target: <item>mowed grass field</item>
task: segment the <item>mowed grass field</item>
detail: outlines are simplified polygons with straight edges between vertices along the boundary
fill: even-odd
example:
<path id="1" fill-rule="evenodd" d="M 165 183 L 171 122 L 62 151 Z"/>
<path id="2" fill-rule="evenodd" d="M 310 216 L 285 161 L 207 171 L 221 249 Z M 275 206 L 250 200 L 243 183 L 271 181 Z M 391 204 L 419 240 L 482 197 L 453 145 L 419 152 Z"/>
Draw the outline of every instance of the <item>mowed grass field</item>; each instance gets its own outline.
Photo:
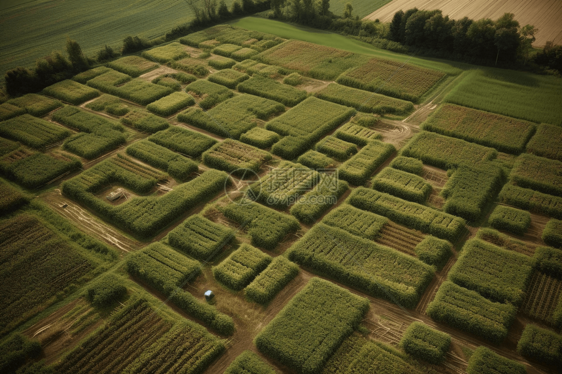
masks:
<path id="1" fill-rule="evenodd" d="M 453 19 L 460 19 L 466 17 L 476 20 L 487 18 L 495 20 L 505 13 L 515 13 L 515 19 L 523 26 L 529 23 L 539 29 L 534 46 L 544 46 L 547 41 L 554 41 L 556 45 L 562 43 L 562 29 L 559 22 L 562 17 L 562 2 L 558 0 L 536 0 L 532 1 L 522 0 L 480 0 L 476 1 L 470 0 L 394 0 L 364 18 L 371 20 L 378 19 L 382 22 L 390 22 L 397 11 L 415 8 L 422 10 L 442 9 L 443 13 Z"/>

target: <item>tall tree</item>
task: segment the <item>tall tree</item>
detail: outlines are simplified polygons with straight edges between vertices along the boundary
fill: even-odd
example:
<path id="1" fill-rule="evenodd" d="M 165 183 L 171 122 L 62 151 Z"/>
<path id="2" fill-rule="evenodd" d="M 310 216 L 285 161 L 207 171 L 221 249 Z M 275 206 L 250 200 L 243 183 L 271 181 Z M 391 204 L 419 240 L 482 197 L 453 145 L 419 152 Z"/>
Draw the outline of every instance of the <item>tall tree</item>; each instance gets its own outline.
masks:
<path id="1" fill-rule="evenodd" d="M 328 16 L 329 15 L 330 1 L 331 0 L 320 0 L 320 14 L 324 16 Z"/>
<path id="2" fill-rule="evenodd" d="M 66 49 L 69 56 L 69 59 L 71 63 L 73 68 L 81 71 L 89 68 L 89 63 L 87 59 L 84 55 L 79 44 L 74 40 L 68 38 L 66 44 Z"/>
<path id="3" fill-rule="evenodd" d="M 538 31 L 538 29 L 531 25 L 528 24 L 521 28 L 520 33 L 522 39 L 521 42 L 521 47 L 522 53 L 526 60 L 530 59 L 529 58 L 529 52 L 532 48 L 532 44 L 536 41 L 535 35 Z"/>
<path id="4" fill-rule="evenodd" d="M 399 11 L 395 13 L 389 27 L 390 35 L 390 39 L 394 41 L 400 42 L 401 28 L 402 19 L 404 15 L 404 11 L 400 10 Z"/>
<path id="5" fill-rule="evenodd" d="M 344 18 L 351 18 L 352 16 L 353 7 L 352 7 L 351 3 L 346 3 L 344 13 Z"/>

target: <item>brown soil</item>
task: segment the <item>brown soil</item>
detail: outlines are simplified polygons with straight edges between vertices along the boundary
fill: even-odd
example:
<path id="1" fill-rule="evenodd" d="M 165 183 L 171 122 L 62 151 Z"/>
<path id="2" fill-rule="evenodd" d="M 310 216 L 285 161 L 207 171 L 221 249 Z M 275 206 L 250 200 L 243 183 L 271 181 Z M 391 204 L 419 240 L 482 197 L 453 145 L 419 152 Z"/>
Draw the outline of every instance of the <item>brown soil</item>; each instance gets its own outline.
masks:
<path id="1" fill-rule="evenodd" d="M 419 132 L 419 127 L 410 125 L 402 121 L 391 120 L 387 119 L 383 119 L 371 128 L 382 134 L 382 142 L 389 143 L 395 146 L 397 150 L 403 147 L 412 136 Z"/>
<path id="2" fill-rule="evenodd" d="M 471 19 L 478 20 L 484 18 L 497 19 L 505 13 L 513 13 L 521 26 L 530 24 L 538 28 L 534 47 L 542 46 L 548 41 L 552 41 L 556 44 L 562 44 L 562 29 L 559 24 L 562 17 L 562 3 L 558 0 L 537 0 L 533 1 L 517 0 L 481 0 L 477 1 L 465 0 L 394 0 L 364 18 L 370 20 L 378 19 L 382 22 L 390 22 L 395 13 L 400 10 L 405 11 L 416 7 L 421 10 L 428 10 L 441 9 L 443 13 L 453 19 L 460 19 L 466 16 Z"/>
<path id="3" fill-rule="evenodd" d="M 160 67 L 142 75 L 138 78 L 151 82 L 154 79 L 160 76 L 165 74 L 169 74 L 178 73 L 178 71 L 167 66 L 163 65 L 160 66 Z"/>

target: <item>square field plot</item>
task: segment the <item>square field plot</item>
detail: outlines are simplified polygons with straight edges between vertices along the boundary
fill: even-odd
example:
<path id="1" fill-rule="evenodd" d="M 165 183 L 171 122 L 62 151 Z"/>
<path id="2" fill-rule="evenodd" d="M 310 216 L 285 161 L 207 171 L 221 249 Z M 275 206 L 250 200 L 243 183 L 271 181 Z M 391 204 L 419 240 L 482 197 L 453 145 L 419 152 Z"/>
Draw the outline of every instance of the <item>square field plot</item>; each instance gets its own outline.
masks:
<path id="1" fill-rule="evenodd" d="M 143 52 L 142 56 L 150 60 L 155 61 L 162 63 L 165 63 L 171 60 L 177 60 L 185 57 L 189 57 L 189 54 L 187 52 L 186 47 L 179 43 L 175 42 L 169 44 L 165 46 L 157 47 Z"/>
<path id="2" fill-rule="evenodd" d="M 220 84 L 229 88 L 234 89 L 240 83 L 250 78 L 247 74 L 231 69 L 225 69 L 220 71 L 209 76 L 208 80 L 215 83 Z"/>
<path id="3" fill-rule="evenodd" d="M 207 61 L 193 58 L 187 57 L 176 61 L 173 61 L 169 64 L 175 69 L 177 69 L 193 75 L 200 78 L 205 76 L 209 73 Z"/>
<path id="4" fill-rule="evenodd" d="M 282 256 L 276 256 L 271 262 L 266 269 L 262 272 L 246 287 L 244 292 L 246 297 L 253 301 L 261 304 L 265 304 L 271 301 L 292 279 L 296 277 L 299 272 L 299 267 L 284 257 Z"/>
<path id="5" fill-rule="evenodd" d="M 136 79 L 128 82 L 121 86 L 114 88 L 114 92 L 108 92 L 141 105 L 146 105 L 163 97 L 172 93 L 172 89 L 159 85 L 154 84 L 140 79 Z"/>
<path id="6" fill-rule="evenodd" d="M 100 95 L 96 89 L 92 88 L 71 80 L 64 80 L 66 81 L 59 82 L 44 89 L 44 93 L 48 95 L 75 105 L 79 105 Z"/>
<path id="7" fill-rule="evenodd" d="M 217 280 L 231 289 L 237 291 L 242 289 L 248 285 L 252 280 L 268 266 L 271 261 L 271 257 L 260 250 L 244 243 L 240 248 L 233 252 L 229 257 L 213 268 L 213 274 Z"/>
<path id="8" fill-rule="evenodd" d="M 521 187 L 528 188 L 544 193 L 553 195 L 558 197 L 562 197 L 562 161 L 551 160 L 529 154 L 523 154 L 516 159 L 516 161 L 510 175 L 511 180 Z"/>
<path id="9" fill-rule="evenodd" d="M 142 109 L 133 109 L 120 119 L 122 124 L 132 127 L 140 131 L 148 133 L 155 133 L 166 129 L 170 126 L 169 122 L 165 119 L 148 112 Z"/>
<path id="10" fill-rule="evenodd" d="M 219 103 L 231 98 L 234 94 L 232 91 L 220 84 L 217 84 L 207 80 L 197 80 L 186 87 L 185 91 L 195 96 L 201 100 L 198 103 L 201 108 L 205 109 L 209 109 Z"/>
<path id="11" fill-rule="evenodd" d="M 195 104 L 194 98 L 190 95 L 186 93 L 182 92 L 175 92 L 156 101 L 148 105 L 147 108 L 150 111 L 161 116 L 168 117 L 189 106 Z"/>
<path id="12" fill-rule="evenodd" d="M 232 59 L 226 57 L 218 56 L 212 56 L 207 60 L 209 65 L 209 66 L 214 67 L 213 68 L 221 70 L 222 69 L 227 69 L 232 68 L 235 64 L 236 66 L 236 61 Z"/>
<path id="13" fill-rule="evenodd" d="M 257 127 L 252 128 L 252 129 L 241 135 L 240 140 L 243 142 L 262 149 L 268 148 L 272 146 L 276 142 L 280 139 L 279 135 L 277 133 Z"/>
<path id="14" fill-rule="evenodd" d="M 358 326 L 369 307 L 369 303 L 367 299 L 359 297 L 329 282 L 316 278 L 312 278 L 304 289 L 298 293 L 266 327 L 256 338 L 255 343 L 259 350 L 264 354 L 301 373 L 317 373 L 338 347 L 343 339 L 350 335 Z"/>
<path id="15" fill-rule="evenodd" d="M 100 66 L 83 72 L 82 72 L 74 76 L 72 79 L 80 83 L 85 84 L 90 80 L 109 71 L 111 71 L 111 69 L 105 66 Z"/>
<path id="16" fill-rule="evenodd" d="M 251 177 L 260 170 L 261 166 L 272 158 L 269 153 L 238 141 L 230 139 L 227 139 L 222 142 L 217 144 L 203 154 L 202 159 L 207 166 L 233 173 L 238 176 L 247 178 Z"/>
<path id="17" fill-rule="evenodd" d="M 165 131 L 160 131 L 148 138 L 148 140 L 171 150 L 188 156 L 194 158 L 198 157 L 205 151 L 215 144 L 217 143 L 217 141 L 203 134 L 180 127 L 172 127 Z"/>
<path id="18" fill-rule="evenodd" d="M 96 111 L 101 112 L 105 112 L 112 115 L 118 116 L 122 116 L 128 113 L 130 109 L 120 98 L 108 94 L 104 94 L 100 96 L 100 97 L 85 105 L 86 108 Z"/>
<path id="19" fill-rule="evenodd" d="M 307 95 L 306 91 L 301 90 L 289 85 L 286 85 L 269 78 L 263 77 L 259 75 L 256 75 L 248 80 L 238 85 L 238 91 L 247 93 L 277 101 L 288 106 L 294 106 L 305 99 Z"/>
<path id="20" fill-rule="evenodd" d="M 557 160 L 562 162 L 562 127 L 553 125 L 543 124 L 539 124 L 535 134 L 529 141 L 526 148 L 527 152 L 535 155 Z"/>
<path id="21" fill-rule="evenodd" d="M 126 56 L 128 57 L 123 57 L 115 61 L 109 62 L 108 65 L 109 67 L 121 72 L 129 75 L 133 77 L 137 77 L 158 67 L 158 64 L 138 56 Z"/>
<path id="22" fill-rule="evenodd" d="M 32 116 L 28 114 L 22 115 L 0 123 L 0 135 L 7 138 L 14 140 L 33 148 L 41 149 L 50 144 L 55 143 L 64 139 L 70 135 L 70 131 L 60 126 L 44 120 Z"/>

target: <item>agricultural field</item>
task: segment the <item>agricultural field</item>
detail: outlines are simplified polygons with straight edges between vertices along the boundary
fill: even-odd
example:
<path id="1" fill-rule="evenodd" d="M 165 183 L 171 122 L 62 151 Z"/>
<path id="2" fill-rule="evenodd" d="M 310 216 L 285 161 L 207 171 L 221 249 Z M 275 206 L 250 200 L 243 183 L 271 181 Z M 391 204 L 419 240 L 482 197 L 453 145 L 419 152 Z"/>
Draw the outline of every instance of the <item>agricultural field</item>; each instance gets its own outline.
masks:
<path id="1" fill-rule="evenodd" d="M 258 17 L 246 17 L 196 31 L 107 60 L 35 93 L 1 99 L 0 117 L 0 372 L 19 374 L 81 373 L 288 374 L 456 373 L 557 374 L 562 361 L 562 174 L 559 78 L 392 53 L 357 39 L 272 20 L 264 12 Z M 353 16 L 363 17 L 391 1 L 352 1 Z M 346 2 L 333 0 L 330 11 L 343 12 Z M 161 20 L 179 4 L 161 5 Z M 141 2 L 133 6 L 157 13 L 152 6 Z M 383 33 L 388 24 L 372 26 Z"/>

